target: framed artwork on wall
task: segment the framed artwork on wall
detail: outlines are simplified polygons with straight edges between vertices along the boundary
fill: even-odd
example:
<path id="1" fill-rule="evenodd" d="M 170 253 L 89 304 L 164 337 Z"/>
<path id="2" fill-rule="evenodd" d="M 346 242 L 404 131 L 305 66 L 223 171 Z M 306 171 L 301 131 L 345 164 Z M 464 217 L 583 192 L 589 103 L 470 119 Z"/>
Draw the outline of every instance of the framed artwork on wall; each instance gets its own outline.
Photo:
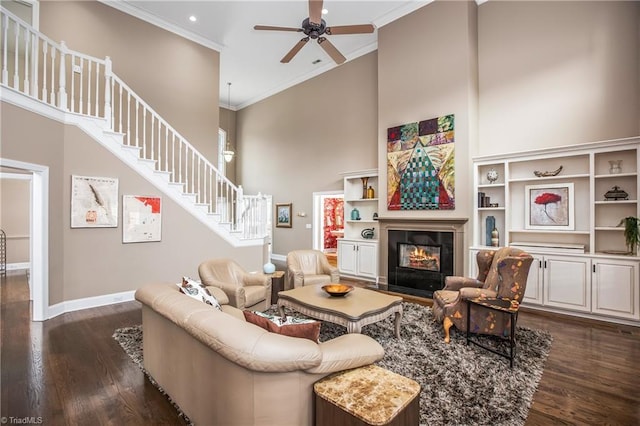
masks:
<path id="1" fill-rule="evenodd" d="M 556 230 L 575 230 L 574 218 L 575 214 L 574 209 L 574 187 L 573 183 L 559 183 L 557 184 L 551 184 L 529 185 L 525 186 L 525 201 L 527 205 L 525 211 L 525 229 Z"/>
<path id="2" fill-rule="evenodd" d="M 92 177 L 72 175 L 71 202 L 71 228 L 118 227 L 118 179 L 105 177 Z"/>
<path id="3" fill-rule="evenodd" d="M 280 204 L 276 204 L 276 227 L 292 228 L 292 203 L 282 203 Z"/>
<path id="4" fill-rule="evenodd" d="M 123 195 L 123 243 L 152 242 L 156 242 L 161 241 L 161 197 L 148 196 Z"/>

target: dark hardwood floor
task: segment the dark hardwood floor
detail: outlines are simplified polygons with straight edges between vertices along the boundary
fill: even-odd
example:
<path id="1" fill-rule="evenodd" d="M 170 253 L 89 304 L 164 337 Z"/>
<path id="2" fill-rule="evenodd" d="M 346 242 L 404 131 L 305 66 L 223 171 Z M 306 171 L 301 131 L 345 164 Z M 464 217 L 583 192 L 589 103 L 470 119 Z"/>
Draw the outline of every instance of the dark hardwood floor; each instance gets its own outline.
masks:
<path id="1" fill-rule="evenodd" d="M 0 294 L 1 415 L 8 424 L 40 423 L 46 425 L 184 425 L 167 399 L 155 388 L 112 338 L 115 329 L 141 323 L 141 311 L 137 301 L 64 314 L 43 323 L 31 322 L 26 275 L 10 275 L 2 279 Z M 640 425 L 640 328 L 614 325 L 562 316 L 523 311 L 519 317 L 519 325 L 549 330 L 555 337 L 526 425 L 550 425 L 569 424 L 592 425 Z M 410 301 L 430 304 L 425 299 Z"/>

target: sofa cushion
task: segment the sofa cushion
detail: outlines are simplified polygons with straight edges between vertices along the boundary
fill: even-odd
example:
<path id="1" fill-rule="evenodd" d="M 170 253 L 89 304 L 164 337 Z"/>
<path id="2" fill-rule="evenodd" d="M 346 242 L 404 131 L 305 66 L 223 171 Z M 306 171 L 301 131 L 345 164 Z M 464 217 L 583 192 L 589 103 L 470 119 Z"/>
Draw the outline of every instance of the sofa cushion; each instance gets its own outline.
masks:
<path id="1" fill-rule="evenodd" d="M 317 343 L 319 338 L 321 324 L 319 321 L 296 319 L 288 316 L 284 321 L 281 317 L 266 316 L 267 315 L 245 310 L 243 313 L 247 321 L 261 327 L 270 332 L 292 337 L 305 338 Z"/>
<path id="2" fill-rule="evenodd" d="M 244 286 L 245 298 L 245 307 L 251 307 L 259 303 L 260 302 L 265 300 L 266 294 L 265 287 L 253 285 L 254 286 Z"/>
<path id="3" fill-rule="evenodd" d="M 214 307 L 219 310 L 221 310 L 221 306 L 214 296 L 200 283 L 187 277 L 183 277 L 181 286 L 179 283 L 181 292 L 190 297 L 203 302 Z"/>

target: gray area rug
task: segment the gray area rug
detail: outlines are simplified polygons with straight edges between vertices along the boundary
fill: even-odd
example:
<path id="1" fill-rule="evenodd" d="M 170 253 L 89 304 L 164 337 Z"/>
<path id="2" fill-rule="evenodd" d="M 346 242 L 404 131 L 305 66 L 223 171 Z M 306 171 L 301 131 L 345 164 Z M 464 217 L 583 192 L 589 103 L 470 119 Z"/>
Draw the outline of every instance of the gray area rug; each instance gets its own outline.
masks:
<path id="1" fill-rule="evenodd" d="M 434 322 L 431 308 L 405 302 L 402 324 L 402 341 L 395 338 L 392 318 L 363 327 L 363 333 L 377 340 L 385 348 L 385 355 L 378 365 L 417 381 L 421 385 L 420 404 L 420 423 L 426 425 L 524 425 L 551 346 L 552 338 L 549 332 L 518 327 L 516 332 L 517 346 L 514 368 L 510 370 L 508 360 L 473 345 L 466 345 L 465 335 L 452 328 L 450 345 L 443 342 L 442 324 Z M 117 329 L 113 336 L 144 372 L 142 361 L 142 332 L 140 326 Z M 344 327 L 324 322 L 321 329 L 320 341 L 325 341 L 345 333 Z M 506 350 L 505 342 L 495 337 L 479 336 L 483 343 L 501 350 Z M 145 371 L 151 382 L 164 392 Z M 189 421 L 176 405 L 179 414 Z M 277 313 L 273 306 L 268 312 Z M 300 315 L 288 310 L 286 314 Z"/>

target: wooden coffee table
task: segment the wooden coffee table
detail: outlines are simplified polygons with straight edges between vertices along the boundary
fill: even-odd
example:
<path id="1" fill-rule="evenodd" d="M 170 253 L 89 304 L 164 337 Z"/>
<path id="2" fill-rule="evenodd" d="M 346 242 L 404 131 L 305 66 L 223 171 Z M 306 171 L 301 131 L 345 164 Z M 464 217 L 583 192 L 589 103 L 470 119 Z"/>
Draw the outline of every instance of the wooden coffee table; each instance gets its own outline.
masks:
<path id="1" fill-rule="evenodd" d="M 374 291 L 356 287 L 344 297 L 332 297 L 322 290 L 322 285 L 311 285 L 280 292 L 277 304 L 281 315 L 285 315 L 283 308 L 287 307 L 310 317 L 340 325 L 345 326 L 348 333 L 360 333 L 363 326 L 377 322 L 395 314 L 395 336 L 400 339 L 400 326 L 403 310 L 401 297 L 388 295 Z"/>

